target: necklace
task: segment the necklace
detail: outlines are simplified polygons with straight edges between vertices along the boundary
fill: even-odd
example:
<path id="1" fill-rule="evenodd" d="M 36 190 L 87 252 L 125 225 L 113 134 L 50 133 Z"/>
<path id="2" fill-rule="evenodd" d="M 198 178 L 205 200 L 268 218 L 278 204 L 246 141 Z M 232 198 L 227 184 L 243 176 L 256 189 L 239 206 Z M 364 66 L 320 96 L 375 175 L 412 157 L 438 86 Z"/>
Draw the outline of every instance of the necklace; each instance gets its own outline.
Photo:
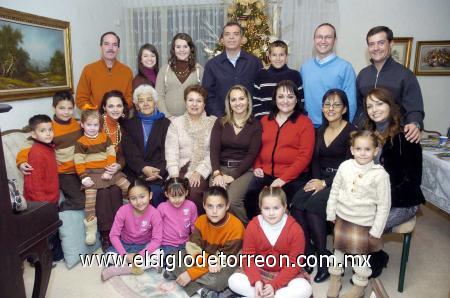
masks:
<path id="1" fill-rule="evenodd" d="M 186 68 L 182 70 L 178 70 L 176 66 L 174 67 L 174 71 L 177 77 L 183 77 L 187 76 L 190 72 L 190 71 L 189 67 Z"/>
<path id="2" fill-rule="evenodd" d="M 117 122 L 116 130 L 112 132 L 111 131 L 108 125 L 106 112 L 104 115 L 103 113 L 103 126 L 105 131 L 110 138 L 115 148 L 116 147 L 117 147 L 121 140 L 121 135 L 120 124 Z M 113 136 L 115 135 L 115 140 L 114 140 Z"/>
<path id="3" fill-rule="evenodd" d="M 245 122 L 244 122 L 240 124 L 239 124 L 235 121 L 232 122 L 234 126 L 238 129 L 240 129 L 244 128 L 245 124 Z"/>

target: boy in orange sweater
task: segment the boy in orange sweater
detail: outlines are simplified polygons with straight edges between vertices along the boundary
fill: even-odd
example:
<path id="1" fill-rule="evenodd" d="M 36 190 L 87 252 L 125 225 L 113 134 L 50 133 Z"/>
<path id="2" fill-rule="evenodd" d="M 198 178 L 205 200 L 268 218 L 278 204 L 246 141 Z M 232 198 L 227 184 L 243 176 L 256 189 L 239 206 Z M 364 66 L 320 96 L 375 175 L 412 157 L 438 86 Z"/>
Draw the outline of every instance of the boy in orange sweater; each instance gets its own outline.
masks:
<path id="1" fill-rule="evenodd" d="M 202 215 L 196 220 L 194 230 L 190 236 L 189 240 L 186 244 L 186 250 L 182 252 L 183 259 L 186 253 L 194 258 L 198 255 L 205 253 L 206 258 L 211 255 L 217 255 L 222 252 L 225 255 L 237 255 L 242 246 L 242 240 L 244 232 L 244 227 L 238 218 L 228 212 L 230 205 L 227 193 L 223 188 L 216 186 L 212 186 L 204 193 L 203 204 L 206 214 Z M 219 293 L 225 289 L 228 285 L 227 281 L 229 277 L 234 271 L 236 267 L 221 267 L 220 261 L 216 264 L 208 264 L 208 260 L 202 260 L 206 266 L 196 264 L 188 268 L 183 263 L 181 267 L 176 267 L 173 272 L 166 271 L 164 275 L 166 279 L 176 278 L 176 282 L 183 287 L 187 294 L 191 296 L 197 293 L 202 297 L 218 297 Z M 173 263 L 177 264 L 178 260 Z"/>
<path id="2" fill-rule="evenodd" d="M 55 114 L 52 123 L 54 135 L 53 141 L 55 145 L 55 149 L 57 164 L 57 168 L 59 183 L 59 189 L 63 192 L 65 199 L 61 204 L 60 211 L 69 210 L 77 210 L 84 209 L 84 194 L 81 188 L 81 182 L 75 172 L 74 159 L 74 149 L 76 141 L 83 135 L 79 124 L 73 116 L 74 108 L 74 100 L 72 94 L 68 91 L 59 91 L 54 94 L 53 99 L 53 105 Z M 16 164 L 25 177 L 31 174 L 34 169 L 29 162 L 29 152 L 33 143 L 32 139 L 23 145 L 16 158 Z"/>

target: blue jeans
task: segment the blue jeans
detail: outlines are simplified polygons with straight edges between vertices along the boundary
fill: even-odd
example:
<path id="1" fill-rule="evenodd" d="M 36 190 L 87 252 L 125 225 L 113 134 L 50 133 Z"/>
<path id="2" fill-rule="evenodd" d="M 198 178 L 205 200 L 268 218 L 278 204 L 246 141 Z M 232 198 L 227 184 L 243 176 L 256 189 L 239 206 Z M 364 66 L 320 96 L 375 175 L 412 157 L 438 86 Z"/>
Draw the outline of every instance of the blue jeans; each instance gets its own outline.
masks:
<path id="1" fill-rule="evenodd" d="M 127 253 L 137 253 L 144 249 L 145 248 L 147 244 L 131 244 L 121 241 L 122 244 Z M 118 251 L 113 247 L 115 246 L 110 246 L 106 251 L 106 253 L 110 252 L 114 253 L 118 253 Z"/>
<path id="2" fill-rule="evenodd" d="M 180 244 L 179 246 L 161 245 L 161 249 L 163 250 L 164 254 L 163 263 L 163 267 L 166 268 L 165 262 L 165 258 L 169 255 L 172 254 L 176 254 L 177 252 L 185 249 L 185 244 Z"/>

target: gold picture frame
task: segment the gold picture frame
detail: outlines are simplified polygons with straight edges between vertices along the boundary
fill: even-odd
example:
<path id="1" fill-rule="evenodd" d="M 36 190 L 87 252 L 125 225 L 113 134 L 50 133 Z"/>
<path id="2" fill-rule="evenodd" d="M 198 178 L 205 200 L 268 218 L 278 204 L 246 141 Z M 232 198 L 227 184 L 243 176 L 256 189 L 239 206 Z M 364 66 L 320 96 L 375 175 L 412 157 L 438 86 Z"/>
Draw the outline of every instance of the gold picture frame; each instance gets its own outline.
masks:
<path id="1" fill-rule="evenodd" d="M 397 37 L 393 39 L 393 45 L 391 51 L 391 55 L 393 59 L 407 68 L 409 68 L 412 48 L 413 37 Z"/>
<path id="2" fill-rule="evenodd" d="M 438 41 L 418 41 L 416 45 L 415 65 L 414 70 L 415 75 L 431 75 L 435 76 L 440 75 L 450 75 L 450 40 L 442 40 Z"/>
<path id="3" fill-rule="evenodd" d="M 52 96 L 57 91 L 72 90 L 73 84 L 70 37 L 70 23 L 68 22 L 35 15 L 0 7 L 0 102 Z"/>

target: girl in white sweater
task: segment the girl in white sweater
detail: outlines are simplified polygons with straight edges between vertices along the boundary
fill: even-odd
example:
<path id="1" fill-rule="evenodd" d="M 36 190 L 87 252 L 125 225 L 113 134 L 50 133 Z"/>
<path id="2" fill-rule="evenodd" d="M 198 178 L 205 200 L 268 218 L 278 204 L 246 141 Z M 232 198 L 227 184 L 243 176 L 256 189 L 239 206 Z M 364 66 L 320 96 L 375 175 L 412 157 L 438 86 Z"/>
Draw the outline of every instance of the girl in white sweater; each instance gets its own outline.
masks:
<path id="1" fill-rule="evenodd" d="M 389 176 L 382 166 L 374 164 L 373 160 L 379 153 L 379 140 L 377 135 L 370 131 L 358 131 L 351 134 L 351 152 L 354 158 L 346 161 L 340 165 L 333 182 L 327 206 L 327 220 L 335 222 L 334 237 L 334 263 L 329 269 L 331 280 L 328 291 L 327 297 L 362 297 L 368 282 L 368 278 L 371 274 L 371 269 L 365 261 L 367 253 L 380 250 L 382 245 L 381 238 L 391 205 L 391 198 Z M 339 294 L 342 285 L 341 280 L 341 275 L 344 271 L 344 254 L 358 255 L 360 262 L 353 267 L 355 273 L 352 279 L 354 284 L 351 290 L 343 296 Z"/>

